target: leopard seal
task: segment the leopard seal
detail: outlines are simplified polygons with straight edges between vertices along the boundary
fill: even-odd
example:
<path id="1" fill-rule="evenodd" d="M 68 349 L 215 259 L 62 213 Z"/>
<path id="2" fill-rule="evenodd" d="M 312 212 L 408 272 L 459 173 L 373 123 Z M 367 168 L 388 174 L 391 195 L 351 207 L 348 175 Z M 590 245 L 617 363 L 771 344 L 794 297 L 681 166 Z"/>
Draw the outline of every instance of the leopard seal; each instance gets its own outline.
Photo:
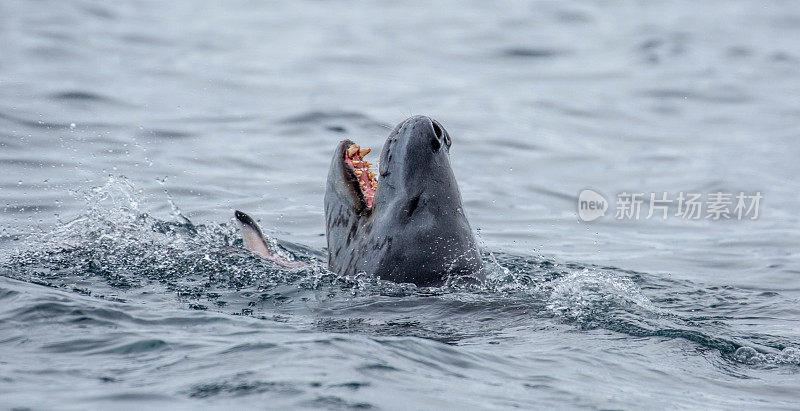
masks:
<path id="1" fill-rule="evenodd" d="M 472 231 L 463 209 L 461 195 L 449 161 L 449 153 L 452 142 L 449 134 L 437 121 L 425 116 L 413 116 L 398 124 L 386 139 L 379 160 L 379 179 L 369 168 L 371 164 L 364 159 L 371 149 L 362 148 L 349 139 L 341 141 L 335 149 L 328 174 L 324 204 L 329 270 L 342 275 L 371 274 L 382 279 L 400 283 L 413 283 L 419 286 L 440 286 L 451 280 L 464 280 L 471 283 L 485 281 L 485 268 Z M 239 222 L 246 248 L 285 267 L 295 267 L 303 263 L 287 261 L 270 250 L 269 244 L 253 219 L 237 210 L 234 215 Z"/>
<path id="2" fill-rule="evenodd" d="M 397 125 L 385 141 L 379 160 L 379 177 L 376 182 L 363 157 L 367 152 L 348 139 L 341 141 L 334 152 L 329 171 L 324 202 L 329 270 L 342 275 L 353 275 L 363 272 L 398 283 L 413 283 L 419 286 L 438 286 L 453 278 L 467 278 L 482 282 L 485 278 L 484 266 L 472 231 L 464 211 L 460 192 L 449 161 L 449 153 L 452 142 L 449 134 L 440 123 L 426 116 L 413 116 Z"/>

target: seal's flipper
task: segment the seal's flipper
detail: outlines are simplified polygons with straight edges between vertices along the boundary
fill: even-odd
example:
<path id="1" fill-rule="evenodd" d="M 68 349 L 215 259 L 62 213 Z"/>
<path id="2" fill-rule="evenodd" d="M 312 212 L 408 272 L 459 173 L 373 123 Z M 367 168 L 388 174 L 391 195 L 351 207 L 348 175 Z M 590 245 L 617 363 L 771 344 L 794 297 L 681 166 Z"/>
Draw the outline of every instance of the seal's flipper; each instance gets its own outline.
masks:
<path id="1" fill-rule="evenodd" d="M 235 214 L 236 218 L 240 224 L 244 243 L 247 249 L 257 254 L 270 259 L 274 258 L 260 229 L 254 220 L 248 215 L 236 209 Z"/>
<path id="2" fill-rule="evenodd" d="M 247 249 L 265 258 L 274 262 L 282 267 L 291 268 L 305 267 L 310 265 L 301 261 L 292 261 L 270 251 L 268 244 L 263 234 L 255 221 L 248 215 L 236 209 L 235 216 L 240 225 L 243 237 L 244 244 Z"/>

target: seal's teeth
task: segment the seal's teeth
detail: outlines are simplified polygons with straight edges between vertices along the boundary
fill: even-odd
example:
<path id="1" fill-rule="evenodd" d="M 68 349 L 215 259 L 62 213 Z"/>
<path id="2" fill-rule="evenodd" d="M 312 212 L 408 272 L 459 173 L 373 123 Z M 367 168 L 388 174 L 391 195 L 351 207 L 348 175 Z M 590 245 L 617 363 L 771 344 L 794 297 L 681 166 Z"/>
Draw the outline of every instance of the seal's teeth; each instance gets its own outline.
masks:
<path id="1" fill-rule="evenodd" d="M 370 179 L 374 179 L 376 175 L 376 173 L 370 171 L 369 174 L 368 173 Z"/>
<path id="2" fill-rule="evenodd" d="M 362 175 L 362 171 L 358 169 L 353 170 L 355 171 L 356 176 L 360 177 Z"/>
<path id="3" fill-rule="evenodd" d="M 361 157 L 365 157 L 371 150 L 370 148 L 361 148 L 359 151 L 359 153 Z"/>
<path id="4" fill-rule="evenodd" d="M 373 164 L 367 161 L 364 161 L 364 162 L 366 166 L 367 167 L 369 167 Z"/>
<path id="5" fill-rule="evenodd" d="M 353 144 L 349 146 L 347 150 L 347 156 L 349 157 L 353 157 L 359 150 L 359 146 L 355 144 Z"/>
<path id="6" fill-rule="evenodd" d="M 366 182 L 362 180 L 362 181 L 359 182 L 362 187 L 366 185 Z"/>
<path id="7" fill-rule="evenodd" d="M 353 160 L 352 163 L 354 167 L 360 167 L 362 163 L 361 161 L 357 160 Z"/>
<path id="8" fill-rule="evenodd" d="M 372 181 L 372 183 L 371 184 L 373 189 L 376 189 L 378 184 L 377 181 Z"/>

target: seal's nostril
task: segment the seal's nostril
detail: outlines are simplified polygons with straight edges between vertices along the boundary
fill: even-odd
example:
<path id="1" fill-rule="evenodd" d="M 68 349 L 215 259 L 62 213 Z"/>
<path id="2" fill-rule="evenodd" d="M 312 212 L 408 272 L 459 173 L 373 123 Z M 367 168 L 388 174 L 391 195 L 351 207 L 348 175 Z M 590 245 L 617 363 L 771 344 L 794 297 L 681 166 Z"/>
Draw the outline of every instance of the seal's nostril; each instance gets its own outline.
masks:
<path id="1" fill-rule="evenodd" d="M 443 133 L 441 128 L 436 121 L 432 121 L 432 126 L 435 134 L 438 139 L 442 138 L 442 135 Z"/>
<path id="2" fill-rule="evenodd" d="M 431 140 L 431 144 L 433 148 L 434 151 L 438 151 L 440 149 L 441 145 L 440 139 L 436 138 L 432 139 Z"/>

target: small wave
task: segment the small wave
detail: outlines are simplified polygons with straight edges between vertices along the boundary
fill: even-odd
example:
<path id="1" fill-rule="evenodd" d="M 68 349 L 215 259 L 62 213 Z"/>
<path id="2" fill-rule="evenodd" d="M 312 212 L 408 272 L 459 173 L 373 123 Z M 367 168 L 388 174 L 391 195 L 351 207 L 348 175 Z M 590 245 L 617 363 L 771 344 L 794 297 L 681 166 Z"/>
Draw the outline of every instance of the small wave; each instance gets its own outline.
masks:
<path id="1" fill-rule="evenodd" d="M 761 353 L 754 348 L 748 346 L 744 346 L 739 348 L 734 352 L 733 357 L 738 362 L 750 365 L 800 365 L 800 349 L 792 347 L 787 347 L 776 353 Z"/>
<path id="2" fill-rule="evenodd" d="M 702 90 L 692 89 L 658 88 L 641 91 L 641 95 L 647 97 L 660 100 L 691 100 L 700 102 L 730 104 L 741 104 L 751 101 L 752 97 L 745 92 L 735 88 L 721 88 Z"/>
<path id="3" fill-rule="evenodd" d="M 171 348 L 170 344 L 160 339 L 141 339 L 139 340 L 115 345 L 106 349 L 94 351 L 94 354 L 137 354 L 154 351 L 159 351 Z"/>
<path id="4" fill-rule="evenodd" d="M 41 120 L 32 120 L 25 118 L 11 115 L 3 113 L 0 113 L 0 119 L 4 119 L 17 124 L 33 128 L 44 129 L 70 129 L 70 123 L 59 123 Z"/>
<path id="5" fill-rule="evenodd" d="M 310 126 L 317 127 L 321 127 L 330 132 L 339 134 L 354 130 L 363 130 L 368 129 L 375 130 L 392 129 L 387 125 L 379 122 L 365 114 L 358 112 L 340 111 L 333 110 L 329 111 L 313 111 L 301 113 L 279 120 L 277 124 L 285 126 L 305 128 Z"/>
<path id="6" fill-rule="evenodd" d="M 517 47 L 513 47 L 502 50 L 500 54 L 505 57 L 522 58 L 552 58 L 564 54 L 564 52 L 560 50 L 545 48 Z"/>
<path id="7" fill-rule="evenodd" d="M 547 309 L 556 316 L 573 321 L 586 328 L 594 328 L 600 323 L 607 322 L 609 316 L 615 313 L 634 314 L 644 317 L 658 316 L 660 312 L 631 280 L 600 271 L 585 269 L 555 280 L 547 304 Z"/>
<path id="8" fill-rule="evenodd" d="M 284 119 L 280 122 L 285 123 L 297 124 L 314 123 L 322 123 L 332 120 L 367 121 L 371 119 L 365 115 L 358 112 L 336 111 L 313 111 L 295 115 Z"/>
<path id="9" fill-rule="evenodd" d="M 194 136 L 194 134 L 189 132 L 175 130 L 163 129 L 148 129 L 140 132 L 139 134 L 143 136 L 150 136 L 158 139 L 162 139 L 171 140 L 189 138 Z"/>
<path id="10" fill-rule="evenodd" d="M 255 380 L 248 380 L 242 377 L 238 377 L 232 379 L 223 381 L 198 384 L 193 387 L 186 393 L 189 397 L 196 398 L 205 398 L 223 396 L 240 396 L 268 392 L 279 392 L 291 395 L 297 395 L 303 393 L 290 383 Z"/>
<path id="11" fill-rule="evenodd" d="M 84 91 L 72 90 L 74 91 L 67 91 L 50 94 L 49 98 L 56 100 L 68 102 L 82 102 L 111 103 L 119 105 L 124 104 L 110 97 L 104 96 L 100 94 Z"/>

